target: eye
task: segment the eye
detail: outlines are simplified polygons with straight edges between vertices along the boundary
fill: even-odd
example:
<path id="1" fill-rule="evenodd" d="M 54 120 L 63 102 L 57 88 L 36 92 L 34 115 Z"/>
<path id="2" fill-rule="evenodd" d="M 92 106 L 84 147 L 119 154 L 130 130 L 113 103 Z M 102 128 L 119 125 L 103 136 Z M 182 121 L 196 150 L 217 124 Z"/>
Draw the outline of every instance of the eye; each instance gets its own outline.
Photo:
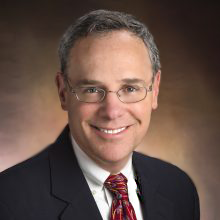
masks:
<path id="1" fill-rule="evenodd" d="M 95 87 L 88 87 L 84 88 L 80 88 L 82 89 L 82 93 L 98 93 L 99 91 L 99 89 Z"/>
<path id="2" fill-rule="evenodd" d="M 127 86 L 123 88 L 123 91 L 126 93 L 132 93 L 136 92 L 141 88 L 137 86 Z"/>

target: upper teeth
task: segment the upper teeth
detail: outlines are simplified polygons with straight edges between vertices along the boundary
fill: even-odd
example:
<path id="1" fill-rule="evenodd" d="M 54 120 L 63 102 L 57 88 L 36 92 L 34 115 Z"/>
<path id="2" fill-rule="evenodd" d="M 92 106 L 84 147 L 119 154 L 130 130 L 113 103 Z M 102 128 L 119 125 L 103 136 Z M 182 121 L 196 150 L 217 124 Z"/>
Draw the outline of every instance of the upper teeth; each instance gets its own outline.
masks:
<path id="1" fill-rule="evenodd" d="M 120 132 L 126 129 L 126 127 L 121 128 L 112 130 L 111 130 L 100 128 L 98 129 L 101 131 L 108 134 L 115 134 Z"/>

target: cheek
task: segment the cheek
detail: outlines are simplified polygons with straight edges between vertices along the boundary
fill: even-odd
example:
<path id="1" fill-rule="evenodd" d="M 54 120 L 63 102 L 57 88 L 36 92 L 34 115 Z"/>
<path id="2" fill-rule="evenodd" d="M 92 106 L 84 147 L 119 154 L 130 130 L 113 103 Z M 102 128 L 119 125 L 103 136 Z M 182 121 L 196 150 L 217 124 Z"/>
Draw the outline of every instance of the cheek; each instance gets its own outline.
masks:
<path id="1" fill-rule="evenodd" d="M 143 105 L 141 105 L 137 108 L 135 110 L 134 116 L 138 122 L 138 126 L 135 132 L 137 136 L 143 138 L 143 136 L 145 136 L 149 126 L 151 115 L 151 111 L 152 109 L 149 103 L 143 103 Z"/>
<path id="2" fill-rule="evenodd" d="M 149 121 L 151 114 L 151 106 L 148 102 L 144 101 L 146 102 L 138 103 L 136 104 L 138 105 L 134 105 L 133 108 L 131 108 L 133 116 L 134 117 L 142 124 L 143 123 L 147 123 Z"/>
<path id="3" fill-rule="evenodd" d="M 85 122 L 89 121 L 94 117 L 96 110 L 92 105 L 84 103 L 79 103 L 81 102 L 72 104 L 68 110 L 69 114 L 69 118 L 71 121 L 75 121 L 79 122 L 77 124 L 79 125 Z"/>
<path id="4" fill-rule="evenodd" d="M 143 108 L 141 112 L 142 117 L 141 120 L 141 127 L 142 131 L 144 134 L 145 135 L 148 129 L 150 123 L 151 115 L 151 108 Z"/>

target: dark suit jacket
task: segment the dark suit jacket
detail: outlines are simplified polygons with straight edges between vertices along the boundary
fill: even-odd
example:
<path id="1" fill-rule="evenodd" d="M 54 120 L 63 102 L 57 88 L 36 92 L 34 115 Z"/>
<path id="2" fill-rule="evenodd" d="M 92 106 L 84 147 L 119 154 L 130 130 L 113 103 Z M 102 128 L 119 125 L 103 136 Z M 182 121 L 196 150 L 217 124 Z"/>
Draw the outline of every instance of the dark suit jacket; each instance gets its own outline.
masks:
<path id="1" fill-rule="evenodd" d="M 66 127 L 55 143 L 48 147 L 42 152 L 28 160 L 8 169 L 0 174 L 0 220 L 55 220 L 59 219 L 64 220 L 101 220 L 102 218 L 92 195 L 74 154 L 69 137 L 69 128 Z M 196 190 L 191 180 L 183 171 L 172 165 L 154 158 L 148 157 L 134 151 L 133 158 L 133 164 L 138 178 L 139 186 L 141 193 L 141 200 L 142 208 L 145 220 L 199 220 L 199 204 Z"/>

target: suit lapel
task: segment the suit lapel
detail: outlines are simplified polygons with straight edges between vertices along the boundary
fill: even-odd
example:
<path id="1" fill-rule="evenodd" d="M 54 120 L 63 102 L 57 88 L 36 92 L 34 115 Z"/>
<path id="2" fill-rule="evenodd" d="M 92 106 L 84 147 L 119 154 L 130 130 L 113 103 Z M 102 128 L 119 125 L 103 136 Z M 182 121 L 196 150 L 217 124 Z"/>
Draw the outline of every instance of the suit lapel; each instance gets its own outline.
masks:
<path id="1" fill-rule="evenodd" d="M 152 164 L 146 162 L 147 159 L 148 161 L 148 157 L 144 157 L 144 159 L 138 154 L 134 152 L 133 157 L 133 164 L 137 178 L 137 184 L 139 188 L 140 192 L 140 199 L 142 206 L 144 220 L 173 220 L 173 203 L 166 198 L 162 195 L 160 194 L 159 189 L 159 184 L 162 184 L 156 178 L 155 179 L 150 166 Z"/>
<path id="2" fill-rule="evenodd" d="M 69 129 L 70 128 L 66 127 L 62 134 L 58 138 L 56 142 L 54 147 L 50 151 L 49 156 L 51 172 L 51 178 L 52 194 L 57 198 L 65 202 L 66 203 L 66 207 L 62 212 L 60 219 L 64 220 L 81 219 L 92 219 L 101 220 L 102 218 L 99 211 L 94 199 L 92 195 L 82 172 L 79 166 L 76 158 L 73 151 L 69 136 Z"/>

